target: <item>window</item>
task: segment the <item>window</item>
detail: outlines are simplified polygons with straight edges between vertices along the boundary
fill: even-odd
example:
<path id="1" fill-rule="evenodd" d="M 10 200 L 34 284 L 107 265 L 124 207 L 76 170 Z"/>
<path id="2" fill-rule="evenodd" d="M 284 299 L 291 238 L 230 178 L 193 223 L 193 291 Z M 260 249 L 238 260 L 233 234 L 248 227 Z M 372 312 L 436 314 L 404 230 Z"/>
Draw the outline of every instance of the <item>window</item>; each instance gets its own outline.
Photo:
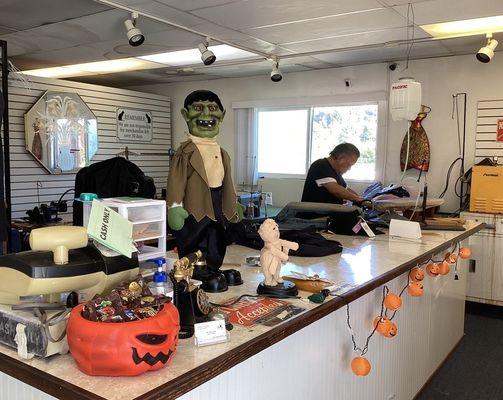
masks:
<path id="1" fill-rule="evenodd" d="M 301 175 L 306 173 L 307 152 L 305 151 L 307 142 L 308 110 L 304 109 L 297 110 L 292 108 L 291 110 L 260 111 L 258 114 L 258 167 L 260 173 L 271 174 L 282 174 Z"/>
<path id="2" fill-rule="evenodd" d="M 374 103 L 349 105 L 279 109 L 259 109 L 257 113 L 258 159 L 258 173 L 268 176 L 279 176 L 304 177 L 310 164 L 320 158 L 327 157 L 330 151 L 338 144 L 344 142 L 352 143 L 360 149 L 360 159 L 344 177 L 349 180 L 359 180 L 370 181 L 376 179 L 378 140 L 378 102 Z"/>

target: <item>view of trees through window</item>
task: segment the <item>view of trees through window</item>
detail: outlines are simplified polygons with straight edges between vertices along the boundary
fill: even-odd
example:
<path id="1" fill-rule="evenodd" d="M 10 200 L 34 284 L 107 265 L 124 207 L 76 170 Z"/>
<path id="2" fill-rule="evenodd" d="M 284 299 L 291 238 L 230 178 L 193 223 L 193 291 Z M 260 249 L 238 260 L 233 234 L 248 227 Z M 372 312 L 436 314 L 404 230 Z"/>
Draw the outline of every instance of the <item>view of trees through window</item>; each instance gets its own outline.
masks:
<path id="1" fill-rule="evenodd" d="M 310 164 L 316 160 L 328 156 L 330 151 L 338 144 L 345 142 L 353 143 L 360 151 L 360 159 L 344 177 L 348 180 L 374 180 L 376 176 L 376 148 L 377 142 L 378 108 L 377 104 L 363 104 L 359 105 L 332 106 L 282 110 L 259 110 L 257 123 L 258 131 L 258 169 L 259 173 L 289 175 L 305 175 Z"/>
<path id="2" fill-rule="evenodd" d="M 377 136 L 377 121 L 378 109 L 377 105 L 371 104 L 367 105 L 346 106 L 326 107 L 313 107 L 312 118 L 311 162 L 321 158 L 327 157 L 329 152 L 339 143 L 348 142 L 354 144 L 360 151 L 360 157 L 358 161 L 345 176 L 348 179 L 367 180 L 371 180 L 375 179 L 376 144 Z"/>

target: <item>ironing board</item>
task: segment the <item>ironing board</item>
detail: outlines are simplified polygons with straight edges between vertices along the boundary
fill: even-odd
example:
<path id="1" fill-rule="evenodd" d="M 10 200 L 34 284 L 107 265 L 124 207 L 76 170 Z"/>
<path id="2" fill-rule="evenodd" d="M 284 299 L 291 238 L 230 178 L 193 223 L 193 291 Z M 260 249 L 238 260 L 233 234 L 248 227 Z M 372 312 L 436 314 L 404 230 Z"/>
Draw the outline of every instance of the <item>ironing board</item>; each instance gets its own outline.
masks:
<path id="1" fill-rule="evenodd" d="M 396 210 L 400 210 L 413 209 L 416 205 L 416 198 L 412 198 L 407 198 L 386 199 L 380 200 L 372 200 L 372 208 L 378 211 Z M 444 204 L 444 199 L 438 198 L 428 198 L 426 202 L 426 208 L 438 207 Z M 422 197 L 417 202 L 417 209 L 420 210 L 422 205 Z"/>

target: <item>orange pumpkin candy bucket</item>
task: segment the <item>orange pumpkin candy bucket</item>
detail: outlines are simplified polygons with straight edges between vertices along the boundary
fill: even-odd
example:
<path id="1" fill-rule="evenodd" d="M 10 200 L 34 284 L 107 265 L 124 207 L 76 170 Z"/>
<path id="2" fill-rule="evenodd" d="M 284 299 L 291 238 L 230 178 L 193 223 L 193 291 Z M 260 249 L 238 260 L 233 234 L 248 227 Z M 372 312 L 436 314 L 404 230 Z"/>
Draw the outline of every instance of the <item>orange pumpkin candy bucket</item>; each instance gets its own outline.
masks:
<path id="1" fill-rule="evenodd" d="M 171 303 L 165 303 L 157 315 L 142 320 L 118 323 L 96 322 L 85 319 L 82 315 L 83 304 L 76 306 L 72 311 L 69 318 L 67 329 L 67 338 L 70 351 L 79 369 L 89 375 L 120 376 L 135 376 L 150 370 L 156 370 L 166 366 L 171 360 L 178 344 L 179 322 L 179 315 L 175 306 Z"/>

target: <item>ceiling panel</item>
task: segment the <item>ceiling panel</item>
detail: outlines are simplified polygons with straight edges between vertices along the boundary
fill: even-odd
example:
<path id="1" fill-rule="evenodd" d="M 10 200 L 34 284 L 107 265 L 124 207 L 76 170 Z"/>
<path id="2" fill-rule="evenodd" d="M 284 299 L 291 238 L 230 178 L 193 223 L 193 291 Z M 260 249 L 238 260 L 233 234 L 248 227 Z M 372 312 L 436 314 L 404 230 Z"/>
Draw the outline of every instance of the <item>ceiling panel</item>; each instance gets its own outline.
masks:
<path id="1" fill-rule="evenodd" d="M 442 45 L 452 52 L 456 54 L 467 54 L 471 53 L 475 54 L 480 48 L 486 44 L 486 38 L 480 36 L 471 36 L 467 37 L 457 38 L 442 40 Z M 498 33 L 493 35 L 494 38 L 500 42 L 498 43 L 503 43 L 503 33 Z M 496 51 L 499 49 L 497 47 Z"/>
<path id="2" fill-rule="evenodd" d="M 416 4 L 414 3 L 426 2 L 430 0 L 378 0 L 383 4 L 389 6 L 393 6 L 406 4 L 411 3 Z"/>
<path id="3" fill-rule="evenodd" d="M 22 30 L 34 28 L 45 24 L 49 24 L 83 16 L 95 14 L 110 9 L 110 8 L 92 0 L 38 0 L 34 1 L 12 0 L 1 0 L 0 26 L 7 27 L 17 30 Z"/>
<path id="4" fill-rule="evenodd" d="M 402 60 L 406 59 L 407 50 L 407 46 L 398 46 L 394 47 L 386 47 L 362 50 L 344 51 L 322 55 L 316 55 L 317 58 L 323 61 L 341 65 L 348 65 L 372 62 L 384 62 Z M 440 42 L 430 42 L 426 43 L 418 43 L 413 46 L 411 53 L 411 59 L 418 58 L 441 56 L 448 55 L 449 53 Z"/>
<path id="5" fill-rule="evenodd" d="M 114 0 L 115 3 L 127 6 L 139 12 L 147 13 L 159 18 L 163 18 L 184 26 L 190 27 L 197 24 L 204 22 L 203 20 L 192 14 L 184 12 L 155 0 Z"/>
<path id="6" fill-rule="evenodd" d="M 193 13 L 201 17 L 218 24 L 240 30 L 273 24 L 277 24 L 308 19 L 378 8 L 382 8 L 382 5 L 376 0 L 354 0 L 350 1 L 342 0 L 312 0 L 308 2 L 305 0 L 253 0 L 227 4 L 195 11 Z"/>
<path id="7" fill-rule="evenodd" d="M 128 18 L 128 13 L 120 10 L 110 10 L 90 16 L 81 17 L 71 20 L 43 26 L 23 31 L 1 36 L 2 39 L 24 49 L 23 53 L 30 53 L 40 51 L 47 51 L 72 47 L 79 45 L 97 43 L 118 40 L 122 40 L 126 41 L 126 32 L 123 24 L 124 20 Z M 146 35 L 170 29 L 166 25 L 152 20 L 145 19 L 138 22 L 138 25 Z M 9 50 L 10 56 L 19 54 Z"/>
<path id="8" fill-rule="evenodd" d="M 236 3 L 242 3 L 247 0 L 155 0 L 162 3 L 173 7 L 182 10 L 190 11 L 200 9 L 212 7 L 220 5 Z"/>
<path id="9" fill-rule="evenodd" d="M 394 28 L 380 31 L 375 31 L 325 38 L 294 42 L 279 44 L 283 47 L 286 48 L 292 52 L 298 52 L 321 51 L 329 49 L 336 49 L 367 45 L 380 43 L 384 43 L 397 40 L 407 40 L 407 33 L 406 28 Z M 425 38 L 429 36 L 420 28 L 415 29 L 414 38 Z"/>
<path id="10" fill-rule="evenodd" d="M 497 15 L 503 15 L 503 0 L 459 0 L 455 1 L 451 0 L 431 0 L 417 3 L 413 5 L 414 14 L 414 18 L 416 25 L 420 25 L 441 22 L 469 19 Z M 403 16 L 407 16 L 407 5 L 394 7 Z"/>
<path id="11" fill-rule="evenodd" d="M 277 54 L 277 55 L 289 53 L 287 50 L 277 45 L 255 37 L 251 35 L 237 31 L 236 30 L 220 26 L 209 22 L 206 22 L 195 26 L 193 28 L 199 31 L 204 32 L 211 36 L 228 41 L 240 46 L 244 46 L 251 49 L 270 54 Z"/>
<path id="12" fill-rule="evenodd" d="M 397 28 L 406 26 L 406 20 L 391 9 L 381 9 L 378 10 L 354 14 L 348 14 L 320 20 L 313 20 L 286 25 L 281 25 L 265 28 L 244 30 L 245 33 L 252 34 L 257 37 L 275 43 L 281 43 L 329 37 L 359 33 L 381 29 Z"/>

